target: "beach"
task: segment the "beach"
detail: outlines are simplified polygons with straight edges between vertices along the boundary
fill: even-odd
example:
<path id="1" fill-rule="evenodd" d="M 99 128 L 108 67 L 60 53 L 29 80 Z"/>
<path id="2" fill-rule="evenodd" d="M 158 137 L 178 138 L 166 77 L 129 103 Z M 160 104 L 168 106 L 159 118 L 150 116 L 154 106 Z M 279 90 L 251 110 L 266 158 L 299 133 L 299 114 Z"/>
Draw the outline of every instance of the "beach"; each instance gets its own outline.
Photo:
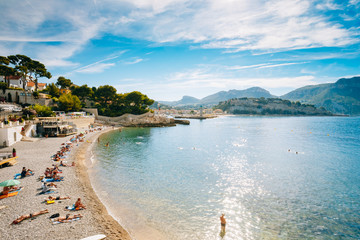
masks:
<path id="1" fill-rule="evenodd" d="M 55 154 L 65 142 L 69 140 L 72 136 L 61 138 L 41 138 L 37 141 L 31 142 L 19 142 L 7 148 L 2 149 L 1 152 L 11 151 L 15 147 L 18 157 L 18 164 L 13 166 L 0 169 L 0 182 L 10 179 L 13 179 L 14 175 L 21 172 L 22 167 L 29 168 L 35 172 L 34 176 L 30 176 L 19 180 L 23 188 L 18 195 L 0 200 L 0 239 L 79 239 L 98 234 L 105 234 L 108 239 L 122 239 L 126 240 L 130 239 L 129 234 L 109 215 L 92 188 L 87 172 L 86 159 L 93 143 L 101 133 L 112 130 L 112 127 L 107 129 L 87 134 L 84 141 L 78 144 L 74 143 L 71 151 L 66 160 L 68 164 L 74 161 L 77 165 L 74 167 L 59 167 L 62 171 L 61 176 L 64 176 L 64 181 L 54 183 L 58 186 L 55 193 L 43 195 L 39 195 L 41 186 L 41 182 L 37 178 L 44 173 L 45 169 L 57 163 L 51 160 L 51 156 Z M 69 213 L 72 215 L 80 213 L 84 217 L 79 220 L 67 223 L 53 224 L 49 218 L 52 215 L 58 213 L 63 216 Z M 10 225 L 10 223 L 22 215 L 28 214 L 40 211 L 45 209 L 49 209 L 49 213 L 38 216 L 34 219 L 27 219 L 16 225 Z M 84 210 L 73 212 L 65 210 L 65 206 L 70 206 L 74 204 L 77 198 L 81 198 L 82 203 L 88 208 Z M 68 196 L 72 199 L 56 201 L 52 204 L 48 205 L 42 202 L 48 195 L 55 197 L 59 196 L 63 197 Z"/>

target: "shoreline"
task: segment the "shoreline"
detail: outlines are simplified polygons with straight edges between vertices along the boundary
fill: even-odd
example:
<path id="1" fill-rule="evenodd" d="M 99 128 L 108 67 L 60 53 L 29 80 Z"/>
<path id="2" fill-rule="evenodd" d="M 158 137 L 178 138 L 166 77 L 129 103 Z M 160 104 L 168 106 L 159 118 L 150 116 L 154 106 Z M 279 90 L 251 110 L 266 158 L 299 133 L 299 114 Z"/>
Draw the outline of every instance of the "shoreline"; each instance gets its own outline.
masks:
<path id="1" fill-rule="evenodd" d="M 80 170 L 85 172 L 88 176 L 84 181 L 90 181 L 91 188 L 92 188 L 91 192 L 96 195 L 95 201 L 102 205 L 106 209 L 103 209 L 111 220 L 116 222 L 116 226 L 120 228 L 116 231 L 127 231 L 129 238 L 124 238 L 124 240 L 133 239 L 144 240 L 151 239 L 164 240 L 168 239 L 163 233 L 152 227 L 148 226 L 145 222 L 141 221 L 136 217 L 136 213 L 130 208 L 124 208 L 116 202 L 112 199 L 108 199 L 101 194 L 101 186 L 96 183 L 96 179 L 91 175 L 93 165 L 97 160 L 93 151 L 94 145 L 97 144 L 97 139 L 104 135 L 108 133 L 115 132 L 121 128 L 125 127 L 118 127 L 112 128 L 108 127 L 108 129 L 104 131 L 99 132 L 96 136 L 94 136 L 88 145 L 87 150 L 85 154 L 85 166 Z M 121 239 L 119 238 L 113 238 L 116 239 Z"/>
<path id="2" fill-rule="evenodd" d="M 102 228 L 107 238 L 105 239 L 113 239 L 132 240 L 129 234 L 120 224 L 113 216 L 111 216 L 103 202 L 99 198 L 94 188 L 91 183 L 90 177 L 88 172 L 91 167 L 87 164 L 92 164 L 88 154 L 90 153 L 96 140 L 102 135 L 108 132 L 112 131 L 117 129 L 110 129 L 108 128 L 91 136 L 77 149 L 75 153 L 77 166 L 76 173 L 79 178 L 79 180 L 88 199 L 87 204 L 89 210 L 93 213 L 94 217 L 98 223 Z"/>
<path id="3" fill-rule="evenodd" d="M 60 138 L 38 138 L 33 142 L 20 141 L 9 147 L 1 149 L 2 152 L 9 151 L 16 148 L 18 158 L 15 166 L 0 168 L 0 182 L 13 178 L 15 174 L 21 172 L 22 167 L 32 169 L 36 175 L 20 179 L 22 189 L 17 196 L 0 199 L 0 239 L 80 239 L 98 234 L 105 234 L 107 239 L 115 239 L 130 240 L 131 238 L 127 231 L 107 212 L 106 208 L 98 198 L 92 187 L 87 171 L 86 160 L 91 160 L 87 158 L 86 153 L 92 141 L 102 134 L 113 129 L 105 128 L 85 135 L 84 141 L 78 144 L 74 144 L 66 159 L 68 164 L 74 161 L 77 165 L 74 167 L 60 167 L 64 181 L 56 182 L 57 188 L 54 193 L 46 195 L 39 195 L 41 183 L 37 178 L 44 173 L 46 167 L 50 167 L 57 162 L 52 161 L 50 157 L 59 150 L 63 143 L 67 142 L 72 136 Z M 69 213 L 72 214 L 80 213 L 83 217 L 81 220 L 68 223 L 56 224 L 52 224 L 49 217 L 58 212 L 60 216 L 64 216 Z M 9 225 L 12 221 L 23 215 L 40 211 L 48 208 L 49 213 L 36 217 L 36 219 L 25 220 L 19 224 L 15 225 Z M 65 210 L 65 206 L 71 205 L 80 197 L 87 209 L 76 212 L 70 212 Z M 47 196 L 60 197 L 68 196 L 72 199 L 57 201 L 53 204 L 48 205 L 42 202 Z M 87 128 L 83 128 L 78 131 L 83 131 Z"/>

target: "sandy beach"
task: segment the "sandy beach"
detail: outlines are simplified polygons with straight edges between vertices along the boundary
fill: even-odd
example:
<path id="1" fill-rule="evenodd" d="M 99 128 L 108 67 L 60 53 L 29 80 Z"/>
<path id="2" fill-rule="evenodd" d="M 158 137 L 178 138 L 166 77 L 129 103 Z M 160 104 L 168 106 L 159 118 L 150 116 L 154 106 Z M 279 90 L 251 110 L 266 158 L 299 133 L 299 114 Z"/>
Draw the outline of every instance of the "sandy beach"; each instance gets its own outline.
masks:
<path id="1" fill-rule="evenodd" d="M 109 128 L 104 130 L 91 133 L 85 136 L 85 141 L 74 146 L 66 159 L 69 165 L 73 160 L 77 165 L 74 167 L 60 167 L 65 180 L 60 182 L 56 182 L 58 188 L 54 194 L 40 195 L 41 182 L 37 180 L 39 176 L 44 174 L 46 167 L 51 167 L 54 163 L 51 158 L 60 148 L 62 144 L 69 140 L 71 136 L 64 138 L 42 138 L 34 142 L 19 142 L 8 148 L 2 149 L 1 152 L 10 151 L 15 148 L 19 157 L 18 162 L 15 166 L 0 169 L 0 182 L 10 179 L 13 179 L 14 175 L 21 172 L 22 166 L 34 170 L 35 175 L 28 177 L 19 180 L 23 188 L 17 196 L 7 198 L 0 200 L 0 239 L 79 239 L 98 234 L 105 234 L 108 239 L 122 239 L 126 240 L 130 239 L 129 234 L 107 213 L 106 209 L 100 201 L 92 188 L 87 172 L 86 158 L 93 142 L 100 134 L 113 129 Z M 64 216 L 68 213 L 72 214 L 79 213 L 84 216 L 81 220 L 53 225 L 49 217 L 58 212 L 60 216 Z M 23 215 L 36 212 L 44 209 L 48 209 L 49 213 L 38 216 L 34 219 L 28 219 L 16 225 L 9 225 L 12 221 Z M 87 209 L 75 212 L 70 212 L 64 209 L 67 206 L 71 206 L 80 197 Z M 42 203 L 45 197 L 69 196 L 72 199 L 57 201 L 53 204 L 48 204 Z"/>

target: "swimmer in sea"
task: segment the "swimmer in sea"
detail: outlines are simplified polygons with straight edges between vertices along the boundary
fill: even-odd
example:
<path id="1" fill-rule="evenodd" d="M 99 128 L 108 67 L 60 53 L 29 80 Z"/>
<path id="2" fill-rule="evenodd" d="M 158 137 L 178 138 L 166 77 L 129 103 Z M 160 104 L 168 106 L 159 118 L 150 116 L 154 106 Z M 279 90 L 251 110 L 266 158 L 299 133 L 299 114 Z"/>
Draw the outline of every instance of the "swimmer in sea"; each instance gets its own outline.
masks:
<path id="1" fill-rule="evenodd" d="M 109 147 L 109 142 L 108 142 L 104 145 L 107 147 Z"/>

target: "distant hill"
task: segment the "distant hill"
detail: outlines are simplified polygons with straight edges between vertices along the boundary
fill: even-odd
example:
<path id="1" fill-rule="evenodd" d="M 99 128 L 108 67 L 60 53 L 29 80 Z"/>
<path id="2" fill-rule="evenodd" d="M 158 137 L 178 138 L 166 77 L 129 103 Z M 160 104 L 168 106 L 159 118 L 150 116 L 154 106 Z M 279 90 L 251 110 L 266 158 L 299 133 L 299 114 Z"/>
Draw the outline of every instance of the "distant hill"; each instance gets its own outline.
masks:
<path id="1" fill-rule="evenodd" d="M 260 97 L 269 98 L 274 98 L 275 96 L 270 94 L 270 92 L 262 88 L 258 87 L 253 87 L 248 89 L 242 90 L 236 90 L 222 91 L 206 97 L 202 99 L 201 100 L 201 104 L 217 104 L 221 101 L 225 101 L 234 98 L 241 98 L 245 97 L 252 98 L 262 98 Z"/>
<path id="2" fill-rule="evenodd" d="M 167 105 L 176 107 L 188 105 L 214 105 L 219 103 L 219 102 L 228 100 L 234 98 L 240 98 L 244 97 L 253 98 L 258 98 L 262 97 L 267 98 L 274 98 L 275 96 L 270 94 L 270 92 L 262 88 L 258 87 L 253 87 L 248 89 L 242 90 L 237 90 L 221 91 L 217 93 L 210 95 L 199 100 L 199 99 L 192 97 L 188 96 L 184 96 L 181 100 L 177 101 L 170 102 L 166 101 L 158 101 L 162 104 L 166 104 Z"/>
<path id="3" fill-rule="evenodd" d="M 332 112 L 337 114 L 360 115 L 360 77 L 354 77 L 352 78 L 343 78 L 334 83 L 315 85 L 311 86 L 307 86 L 300 88 L 281 96 L 282 99 L 287 99 L 293 101 L 298 101 L 313 104 L 319 107 L 323 107 Z"/>
<path id="4" fill-rule="evenodd" d="M 232 114 L 271 115 L 310 116 L 332 116 L 333 114 L 322 107 L 317 108 L 313 105 L 309 104 L 302 104 L 299 102 L 294 102 L 277 98 L 248 98 L 236 98 L 221 102 L 215 107 Z"/>

